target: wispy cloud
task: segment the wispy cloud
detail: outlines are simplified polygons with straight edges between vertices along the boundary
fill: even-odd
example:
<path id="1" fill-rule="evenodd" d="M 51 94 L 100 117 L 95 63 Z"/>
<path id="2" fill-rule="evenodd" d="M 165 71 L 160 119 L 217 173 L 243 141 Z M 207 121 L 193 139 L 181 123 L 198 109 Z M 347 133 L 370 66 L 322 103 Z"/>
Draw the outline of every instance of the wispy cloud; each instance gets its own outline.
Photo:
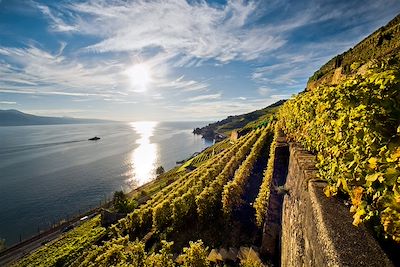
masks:
<path id="1" fill-rule="evenodd" d="M 271 95 L 271 94 L 277 90 L 269 88 L 268 87 L 262 86 L 263 87 L 259 87 L 257 90 L 260 95 L 265 96 Z"/>
<path id="2" fill-rule="evenodd" d="M 139 103 L 137 101 L 133 101 L 125 99 L 117 98 L 106 98 L 102 99 L 105 101 L 114 102 L 120 104 L 135 104 Z"/>
<path id="3" fill-rule="evenodd" d="M 263 96 L 284 93 L 283 95 L 290 95 L 304 89 L 308 78 L 326 62 L 337 54 L 342 53 L 360 41 L 383 23 L 387 22 L 387 17 L 391 18 L 390 12 L 394 13 L 379 1 L 366 0 L 361 5 L 361 1 L 335 1 L 331 2 L 313 1 L 303 1 L 287 7 L 286 11 L 293 15 L 285 22 L 276 26 L 276 30 L 282 30 L 287 33 L 288 42 L 273 55 L 268 57 L 261 66 L 257 66 L 253 71 L 252 78 L 259 86 L 258 93 Z M 390 6 L 398 6 L 395 0 L 388 0 L 386 4 Z M 294 29 L 299 30 L 303 35 L 299 38 Z M 292 33 L 297 36 L 297 40 L 293 40 Z M 296 9 L 302 11 L 296 13 Z"/>
<path id="4" fill-rule="evenodd" d="M 155 83 L 155 85 L 161 88 L 165 88 L 176 89 L 188 92 L 195 91 L 207 91 L 209 84 L 205 82 L 201 82 L 193 80 L 185 80 L 183 75 L 178 78 L 174 80 L 170 81 L 163 79 Z"/>
<path id="5" fill-rule="evenodd" d="M 210 100 L 215 100 L 220 99 L 222 95 L 221 93 L 217 93 L 217 94 L 199 95 L 201 96 L 192 97 L 187 100 L 190 102 L 194 102 Z"/>
<path id="6" fill-rule="evenodd" d="M 5 102 L 16 99 L 10 94 L 18 94 L 18 105 L 22 106 L 36 97 L 47 98 L 58 101 L 69 104 L 94 110 L 101 106 L 105 113 L 125 110 L 126 116 L 154 114 L 164 117 L 174 113 L 179 118 L 212 116 L 220 118 L 226 115 L 243 113 L 259 108 L 303 90 L 309 76 L 324 63 L 335 55 L 348 49 L 372 31 L 386 22 L 400 7 L 398 0 L 385 0 L 385 5 L 380 1 L 371 0 L 303 1 L 288 1 L 270 0 L 266 1 L 228 0 L 218 4 L 203 0 L 188 1 L 184 0 L 109 0 L 55 1 L 30 0 L 29 15 L 26 6 L 18 5 L 17 15 L 28 15 L 37 23 L 32 31 L 23 30 L 12 18 L 8 23 L 23 34 L 19 34 L 20 44 L 13 39 L 16 35 L 0 33 L 1 37 L 11 38 L 0 43 L 0 95 Z M 127 71 L 136 63 L 145 64 L 151 72 L 151 78 L 146 92 L 139 93 Z M 35 30 L 40 31 L 42 39 L 38 40 Z M 47 25 L 43 26 L 43 18 L 47 20 Z"/>
<path id="7" fill-rule="evenodd" d="M 274 91 L 281 90 L 290 90 L 292 93 L 300 91 L 304 89 L 308 78 L 326 62 L 341 51 L 345 51 L 356 42 L 354 39 L 344 41 L 330 40 L 321 41 L 318 43 L 309 43 L 297 48 L 293 50 L 289 49 L 284 50 L 272 60 L 263 66 L 257 67 L 254 70 L 251 76 L 252 80 L 259 84 L 258 93 L 263 96 L 272 94 Z"/>
<path id="8" fill-rule="evenodd" d="M 256 59 L 260 54 L 275 50 L 285 44 L 286 40 L 271 27 L 252 23 L 257 19 L 256 12 L 258 4 L 254 2 L 240 1 L 228 1 L 226 5 L 222 7 L 211 6 L 204 1 L 190 2 L 182 0 L 160 1 L 146 1 L 142 0 L 126 1 L 113 1 L 97 0 L 64 5 L 63 10 L 69 10 L 74 17 L 75 23 L 67 26 L 65 21 L 53 15 L 48 7 L 38 6 L 48 17 L 54 29 L 69 29 L 83 34 L 94 35 L 103 39 L 99 42 L 87 47 L 88 51 L 104 52 L 117 51 L 139 52 L 146 48 L 157 48 L 169 53 L 178 53 L 182 55 L 183 62 L 190 64 L 202 64 L 198 61 L 192 61 L 191 58 L 212 58 L 222 62 L 226 62 L 234 59 L 245 60 Z"/>
<path id="9" fill-rule="evenodd" d="M 62 15 L 58 10 L 58 14 L 54 14 L 54 10 L 53 12 L 48 6 L 40 4 L 33 2 L 35 3 L 37 8 L 41 11 L 43 15 L 47 16 L 52 22 L 50 26 L 51 30 L 57 32 L 66 32 L 75 31 L 76 27 L 72 25 L 68 25 L 67 23 L 63 21 L 61 17 Z"/>
<path id="10" fill-rule="evenodd" d="M 5 64 L 0 64 L 0 92 L 18 94 L 32 94 L 94 97 L 98 96 L 108 98 L 113 95 L 122 95 L 126 96 L 132 94 L 134 90 L 126 71 L 132 64 L 143 63 L 147 64 L 151 70 L 152 79 L 149 87 L 154 90 L 160 89 L 160 93 L 154 94 L 154 99 L 162 99 L 161 93 L 163 89 L 171 89 L 183 92 L 202 91 L 207 91 L 209 84 L 204 81 L 198 81 L 191 79 L 187 79 L 182 75 L 176 79 L 171 78 L 169 64 L 175 55 L 171 54 L 159 53 L 148 59 L 132 59 L 128 57 L 124 59 L 105 59 L 101 57 L 95 57 L 88 60 L 64 55 L 63 51 L 67 44 L 62 41 L 57 52 L 52 53 L 33 45 L 19 48 L 11 47 L 0 47 L 0 55 L 7 60 Z"/>
<path id="11" fill-rule="evenodd" d="M 40 89 L 40 93 L 56 94 L 55 88 L 58 88 L 60 94 L 79 95 L 83 94 L 90 95 L 107 93 L 105 88 L 111 88 L 125 78 L 121 74 L 122 64 L 116 61 L 112 61 L 100 60 L 95 63 L 84 62 L 64 57 L 60 53 L 54 54 L 48 52 L 35 46 L 31 46 L 24 48 L 18 48 L 0 47 L 0 55 L 5 56 L 9 63 L 0 65 L 0 88 L 24 92 L 29 91 L 29 87 L 36 86 L 35 90 Z M 61 50 L 66 45 L 61 43 Z M 84 89 L 84 93 L 80 92 Z"/>
<path id="12" fill-rule="evenodd" d="M 79 92 L 73 92 L 53 91 L 49 91 L 39 90 L 31 88 L 26 88 L 20 89 L 22 88 L 11 89 L 5 88 L 7 89 L 0 88 L 0 93 L 16 94 L 35 95 L 41 95 L 70 96 L 78 96 L 82 97 L 89 96 L 110 96 L 107 94 L 99 94 L 95 93 L 95 94 L 91 93 Z"/>

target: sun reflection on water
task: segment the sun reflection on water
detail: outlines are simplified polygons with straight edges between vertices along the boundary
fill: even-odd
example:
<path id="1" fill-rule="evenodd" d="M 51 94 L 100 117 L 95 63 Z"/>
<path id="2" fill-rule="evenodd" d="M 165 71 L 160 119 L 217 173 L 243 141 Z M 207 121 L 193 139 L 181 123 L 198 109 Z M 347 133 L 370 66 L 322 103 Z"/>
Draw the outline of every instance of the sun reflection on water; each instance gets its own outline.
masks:
<path id="1" fill-rule="evenodd" d="M 150 143 L 150 139 L 153 135 L 155 127 L 157 124 L 157 122 L 145 121 L 139 122 L 134 122 L 130 124 L 131 126 L 140 137 L 136 142 L 139 146 L 134 150 L 131 156 L 131 164 L 133 167 L 132 173 L 132 177 L 129 179 L 129 183 L 139 186 L 151 180 L 155 177 L 156 162 L 158 157 L 157 144 Z"/>

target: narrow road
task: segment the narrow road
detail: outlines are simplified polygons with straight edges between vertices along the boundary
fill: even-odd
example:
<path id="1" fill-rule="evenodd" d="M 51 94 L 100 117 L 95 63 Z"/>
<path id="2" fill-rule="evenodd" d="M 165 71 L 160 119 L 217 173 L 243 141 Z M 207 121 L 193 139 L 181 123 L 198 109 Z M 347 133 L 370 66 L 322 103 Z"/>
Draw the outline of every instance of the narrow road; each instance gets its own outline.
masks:
<path id="1" fill-rule="evenodd" d="M 34 241 L 30 242 L 25 245 L 21 247 L 19 247 L 10 251 L 4 255 L 0 256 L 0 266 L 7 266 L 7 265 L 12 263 L 26 255 L 30 253 L 39 248 L 46 243 L 50 242 L 58 238 L 62 234 L 62 230 L 61 229 L 57 231 L 44 236 L 41 238 Z"/>

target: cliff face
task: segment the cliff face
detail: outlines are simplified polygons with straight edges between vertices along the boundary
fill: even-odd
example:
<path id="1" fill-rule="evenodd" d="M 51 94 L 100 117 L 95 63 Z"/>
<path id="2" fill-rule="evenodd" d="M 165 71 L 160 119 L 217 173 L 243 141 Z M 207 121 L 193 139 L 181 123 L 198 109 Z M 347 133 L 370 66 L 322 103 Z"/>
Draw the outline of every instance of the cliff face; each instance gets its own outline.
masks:
<path id="1" fill-rule="evenodd" d="M 349 76 L 364 73 L 369 66 L 375 61 L 381 59 L 400 61 L 400 14 L 399 14 L 385 26 L 382 27 L 373 33 L 358 44 L 344 53 L 333 58 L 324 65 L 310 77 L 307 86 L 307 90 L 312 90 L 323 84 L 334 85 L 338 84 Z"/>

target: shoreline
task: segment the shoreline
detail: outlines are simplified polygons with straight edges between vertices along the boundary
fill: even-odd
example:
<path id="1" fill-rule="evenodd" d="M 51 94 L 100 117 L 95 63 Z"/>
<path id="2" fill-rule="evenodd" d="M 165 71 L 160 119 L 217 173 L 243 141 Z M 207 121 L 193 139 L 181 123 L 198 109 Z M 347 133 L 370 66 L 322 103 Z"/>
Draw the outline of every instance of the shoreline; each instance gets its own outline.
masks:
<path id="1" fill-rule="evenodd" d="M 10 258 L 9 254 L 17 252 L 34 243 L 34 242 L 41 241 L 41 245 L 29 251 L 25 251 L 16 259 L 11 260 L 14 261 L 27 255 L 38 249 L 46 243 L 50 242 L 60 237 L 63 233 L 63 229 L 73 225 L 72 230 L 79 225 L 74 225 L 79 222 L 83 217 L 87 216 L 92 218 L 100 214 L 100 210 L 109 208 L 112 203 L 112 199 L 109 200 L 105 200 L 105 202 L 90 209 L 76 215 L 72 215 L 70 219 L 62 219 L 50 227 L 40 232 L 7 247 L 4 250 L 0 251 L 0 263 L 7 264 L 7 258 Z M 167 179 L 171 172 L 176 173 L 182 165 L 194 157 L 190 157 L 187 161 L 186 159 L 183 164 L 175 164 L 178 165 L 170 169 L 163 174 L 123 194 L 125 194 L 129 199 L 134 198 L 136 194 L 138 195 L 144 190 L 159 186 L 158 183 L 163 183 L 165 179 Z M 141 202 L 150 195 L 147 194 L 137 199 L 139 205 L 143 204 Z M 192 156 L 197 153 L 197 155 L 203 152 L 211 146 L 209 146 L 198 152 L 194 152 Z M 53 235 L 56 235 L 51 239 L 48 238 Z"/>
<path id="2" fill-rule="evenodd" d="M 104 128 L 96 126 L 88 130 L 85 126 L 77 125 L 73 132 L 66 132 L 64 128 L 58 126 L 51 130 L 43 128 L 30 130 L 17 127 L 12 131 L 2 132 L 1 136 L 6 140 L 13 141 L 4 143 L 0 148 L 2 161 L 0 166 L 4 179 L 1 179 L 0 187 L 4 197 L 3 205 L 0 207 L 3 212 L 3 217 L 0 238 L 6 240 L 6 246 L 10 247 L 39 233 L 50 229 L 61 221 L 67 221 L 76 215 L 97 207 L 112 197 L 114 191 L 122 190 L 129 195 L 134 194 L 135 190 L 146 189 L 153 179 L 157 179 L 153 171 L 149 176 L 151 181 L 144 177 L 130 182 L 135 172 L 133 164 L 133 155 L 138 146 L 136 142 L 141 138 L 129 125 L 122 124 L 118 127 L 112 124 Z M 177 166 L 175 160 L 182 160 L 190 156 L 193 152 L 200 151 L 211 144 L 198 137 L 194 137 L 190 132 L 194 125 L 181 122 L 174 124 L 167 124 L 158 126 L 161 130 L 154 132 L 155 137 L 151 142 L 157 144 L 157 159 L 152 167 L 163 166 L 167 171 Z M 91 137 L 96 135 L 105 137 L 97 142 L 89 142 L 85 137 Z M 15 190 L 22 187 L 18 180 L 23 180 L 31 190 Z M 61 144 L 63 140 L 82 141 L 81 143 Z M 15 199 L 22 200 L 17 209 L 13 209 Z M 48 183 L 51 187 L 42 186 Z M 25 168 L 30 172 L 23 172 Z M 139 160 L 144 156 L 139 155 Z"/>

